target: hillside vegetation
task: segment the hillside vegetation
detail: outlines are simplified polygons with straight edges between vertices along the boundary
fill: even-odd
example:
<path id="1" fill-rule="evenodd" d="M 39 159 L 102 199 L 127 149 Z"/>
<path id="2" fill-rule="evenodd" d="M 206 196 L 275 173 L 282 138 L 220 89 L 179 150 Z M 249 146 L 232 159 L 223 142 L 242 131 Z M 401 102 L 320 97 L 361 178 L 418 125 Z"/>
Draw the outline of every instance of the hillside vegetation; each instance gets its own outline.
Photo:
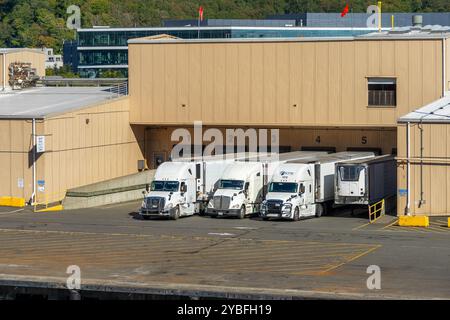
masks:
<path id="1" fill-rule="evenodd" d="M 308 12 L 340 12 L 346 4 L 345 0 L 199 0 L 0 0 L 0 47 L 54 47 L 58 53 L 61 49 L 62 40 L 75 38 L 74 32 L 66 28 L 66 21 L 67 17 L 66 8 L 73 4 L 78 5 L 81 9 L 83 27 L 89 27 L 93 25 L 103 25 L 127 27 L 140 26 L 160 26 L 162 19 L 181 19 L 196 18 L 199 5 L 203 5 L 205 18 L 263 18 L 270 14 Z M 392 12 L 411 12 L 450 11 L 450 0 L 390 0 L 383 3 L 384 10 Z M 369 4 L 375 4 L 377 1 L 357 0 L 349 1 L 355 12 L 364 12 Z"/>

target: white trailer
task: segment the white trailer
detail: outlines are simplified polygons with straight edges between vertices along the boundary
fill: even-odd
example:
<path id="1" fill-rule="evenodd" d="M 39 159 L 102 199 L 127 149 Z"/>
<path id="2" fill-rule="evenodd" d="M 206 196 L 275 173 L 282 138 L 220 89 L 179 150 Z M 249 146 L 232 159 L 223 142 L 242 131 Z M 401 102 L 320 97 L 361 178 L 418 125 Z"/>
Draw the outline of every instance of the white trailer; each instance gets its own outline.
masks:
<path id="1" fill-rule="evenodd" d="M 266 188 L 269 181 L 275 170 L 280 164 L 290 160 L 299 159 L 306 159 L 314 156 L 318 154 L 325 154 L 322 152 L 301 151 L 281 154 L 274 156 L 262 157 L 258 159 L 251 158 L 234 162 L 227 165 L 212 199 L 208 202 L 207 213 L 211 217 L 226 216 L 233 216 L 243 218 L 248 215 L 259 212 Z"/>
<path id="2" fill-rule="evenodd" d="M 335 186 L 335 203 L 346 205 L 371 205 L 383 199 L 391 198 L 396 195 L 396 191 L 397 181 L 396 183 L 397 169 L 395 156 L 391 155 L 384 155 L 368 159 L 355 160 L 340 162 L 336 164 Z"/>
<path id="3" fill-rule="evenodd" d="M 140 214 L 145 220 L 153 216 L 167 217 L 175 220 L 182 216 L 186 216 L 193 215 L 202 211 L 212 196 L 219 180 L 228 164 L 233 162 L 237 159 L 245 159 L 258 155 L 253 153 L 232 154 L 227 157 L 219 156 L 184 158 L 178 158 L 172 161 L 161 164 L 156 171 L 154 178 L 149 191 L 145 196 L 140 209 Z"/>
<path id="4" fill-rule="evenodd" d="M 334 154 L 320 155 L 312 159 L 289 161 L 279 166 L 273 176 L 272 180 L 269 185 L 268 192 L 261 207 L 261 216 L 265 221 L 271 218 L 295 220 L 299 220 L 302 217 L 307 217 L 314 216 L 319 217 L 327 211 L 334 201 L 334 186 L 335 164 L 343 160 L 362 159 L 374 157 L 374 153 L 370 152 L 342 152 Z"/>

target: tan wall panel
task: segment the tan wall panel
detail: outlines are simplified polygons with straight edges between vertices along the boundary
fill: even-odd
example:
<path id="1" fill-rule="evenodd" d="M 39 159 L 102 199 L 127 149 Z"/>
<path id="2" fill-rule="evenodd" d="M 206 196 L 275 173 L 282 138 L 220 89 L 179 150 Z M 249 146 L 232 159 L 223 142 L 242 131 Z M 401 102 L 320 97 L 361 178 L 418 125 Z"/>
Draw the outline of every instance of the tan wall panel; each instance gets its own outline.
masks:
<path id="1" fill-rule="evenodd" d="M 424 159 L 422 167 L 420 160 L 412 160 L 411 169 L 411 187 L 410 191 L 411 199 L 411 213 L 419 215 L 450 215 L 450 203 L 449 199 L 450 191 L 450 125 L 440 124 L 425 124 L 423 127 L 423 153 Z M 419 125 L 411 124 L 411 154 L 412 158 L 420 158 L 421 152 L 421 142 Z M 400 125 L 398 132 L 398 137 L 399 159 L 406 158 L 406 125 Z M 398 188 L 407 190 L 406 173 L 406 165 L 405 161 L 400 160 L 398 168 Z M 404 214 L 406 203 L 406 196 L 398 197 L 398 215 Z M 422 191 L 424 202 L 419 206 Z M 430 162 L 429 158 L 436 159 Z"/>
<path id="2" fill-rule="evenodd" d="M 32 184 L 32 177 L 31 162 L 29 162 L 29 152 L 31 149 L 31 137 L 32 125 L 31 121 L 23 120 L 6 120 L 2 119 L 0 122 L 0 181 L 3 181 L 0 185 L 0 196 L 25 198 L 27 202 L 31 196 Z M 23 188 L 18 186 L 19 179 L 23 179 L 24 184 Z"/>
<path id="3" fill-rule="evenodd" d="M 155 43 L 130 45 L 131 121 L 137 124 L 169 124 L 187 125 L 198 119 L 212 125 L 229 125 L 237 123 L 246 125 L 351 126 L 395 126 L 397 118 L 440 97 L 442 86 L 442 41 L 433 39 L 427 40 L 407 40 L 326 41 L 194 43 Z M 396 108 L 367 108 L 367 77 L 396 77 L 398 82 L 398 104 Z"/>
<path id="4" fill-rule="evenodd" d="M 46 135 L 47 152 L 40 157 L 37 167 L 37 179 L 45 181 L 45 192 L 38 192 L 38 202 L 61 199 L 67 189 L 137 172 L 137 160 L 144 159 L 140 144 L 143 137 L 143 130 L 133 131 L 129 124 L 129 106 L 128 97 L 81 110 L 50 118 L 45 120 L 45 129 L 43 128 L 37 133 Z"/>

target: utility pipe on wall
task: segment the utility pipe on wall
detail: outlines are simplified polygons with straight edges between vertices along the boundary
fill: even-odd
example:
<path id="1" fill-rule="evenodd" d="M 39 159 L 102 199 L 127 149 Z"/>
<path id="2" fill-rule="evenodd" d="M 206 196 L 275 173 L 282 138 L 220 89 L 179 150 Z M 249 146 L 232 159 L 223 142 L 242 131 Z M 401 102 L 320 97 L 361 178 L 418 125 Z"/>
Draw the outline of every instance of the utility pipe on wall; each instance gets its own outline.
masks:
<path id="1" fill-rule="evenodd" d="M 5 91 L 6 91 L 6 53 L 3 53 L 2 55 L 3 59 L 2 64 L 3 66 L 2 71 L 3 69 L 2 80 L 2 90 Z"/>
<path id="2" fill-rule="evenodd" d="M 447 88 L 447 83 L 446 76 L 447 78 L 446 71 L 446 66 L 447 62 L 446 55 L 447 54 L 446 49 L 446 39 L 442 39 L 442 57 L 443 55 L 442 62 L 443 60 L 442 67 L 442 88 L 443 92 L 442 93 L 442 97 L 444 97 L 446 92 L 449 88 Z"/>
<path id="3" fill-rule="evenodd" d="M 32 118 L 32 142 L 33 140 L 32 149 L 32 162 L 33 160 L 32 168 L 33 184 L 32 188 L 33 192 L 30 201 L 32 206 L 35 202 L 36 198 L 36 119 Z"/>
<path id="4" fill-rule="evenodd" d="M 411 156 L 410 149 L 410 122 L 407 122 L 406 131 L 406 145 L 407 151 L 406 149 L 407 157 L 407 170 L 406 177 L 407 183 L 406 181 L 407 187 L 407 194 L 406 192 L 407 197 L 407 201 L 405 211 L 405 215 L 410 215 L 410 207 L 411 203 L 410 194 L 410 160 Z"/>

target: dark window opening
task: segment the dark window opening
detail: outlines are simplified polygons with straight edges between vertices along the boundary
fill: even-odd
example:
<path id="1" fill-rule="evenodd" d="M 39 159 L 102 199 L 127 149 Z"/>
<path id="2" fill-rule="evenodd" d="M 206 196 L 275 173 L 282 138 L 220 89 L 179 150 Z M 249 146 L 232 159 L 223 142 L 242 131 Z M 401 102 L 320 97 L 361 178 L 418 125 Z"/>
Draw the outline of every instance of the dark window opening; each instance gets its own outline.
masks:
<path id="1" fill-rule="evenodd" d="M 368 78 L 368 106 L 397 106 L 397 88 L 396 79 L 392 78 Z"/>

